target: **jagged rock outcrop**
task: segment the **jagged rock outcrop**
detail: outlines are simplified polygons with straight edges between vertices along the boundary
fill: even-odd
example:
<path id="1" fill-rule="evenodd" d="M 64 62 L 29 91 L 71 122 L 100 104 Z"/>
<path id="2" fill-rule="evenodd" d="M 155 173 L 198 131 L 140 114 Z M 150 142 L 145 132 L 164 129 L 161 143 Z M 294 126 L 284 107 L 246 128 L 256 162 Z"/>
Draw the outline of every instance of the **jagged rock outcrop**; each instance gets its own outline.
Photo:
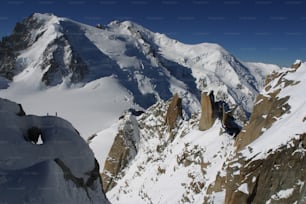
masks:
<path id="1" fill-rule="evenodd" d="M 234 135 L 235 136 L 239 134 L 241 130 L 241 128 L 235 121 L 235 117 L 234 119 L 233 113 L 236 109 L 237 108 L 232 109 L 234 110 L 226 111 L 225 103 L 223 103 L 222 106 L 222 117 L 220 119 L 224 128 L 230 135 Z"/>
<path id="2" fill-rule="evenodd" d="M 289 142 L 290 146 L 286 145 L 279 147 L 277 151 L 270 154 L 265 159 L 249 160 L 244 160 L 242 157 L 230 162 L 225 183 L 226 193 L 225 204 L 248 203 L 256 204 L 267 203 L 306 203 L 306 187 L 305 183 L 306 177 L 306 154 L 305 156 L 306 139 L 305 134 L 303 134 L 294 139 Z"/>
<path id="3" fill-rule="evenodd" d="M 130 113 L 126 113 L 122 119 L 121 118 L 122 122 L 118 129 L 118 133 L 115 138 L 114 142 L 109 152 L 107 159 L 106 159 L 103 171 L 101 175 L 102 176 L 103 186 L 104 191 L 106 192 L 112 189 L 116 184 L 115 179 L 118 179 L 118 177 L 123 175 L 123 169 L 128 165 L 129 161 L 133 159 L 137 153 L 138 143 L 139 139 L 138 124 L 134 116 Z"/>
<path id="4" fill-rule="evenodd" d="M 210 128 L 211 128 L 215 121 L 216 117 L 215 101 L 213 92 L 210 92 L 209 96 L 207 93 L 202 94 L 201 99 L 201 116 L 199 124 L 199 130 L 204 131 Z"/>
<path id="5" fill-rule="evenodd" d="M 57 38 L 48 45 L 42 56 L 43 62 L 40 66 L 42 70 L 46 70 L 43 75 L 41 80 L 45 85 L 50 86 L 54 86 L 59 84 L 63 82 L 65 77 L 68 78 L 71 83 L 77 83 L 82 81 L 89 72 L 89 69 L 86 64 L 74 51 L 68 40 L 66 35 L 61 35 L 63 36 Z"/>
<path id="6" fill-rule="evenodd" d="M 237 137 L 236 144 L 236 151 L 234 155 L 228 162 L 226 176 L 217 180 L 224 180 L 224 187 L 226 190 L 225 203 L 229 204 L 240 203 L 306 203 L 306 187 L 305 183 L 306 177 L 306 137 L 304 125 L 303 104 L 305 103 L 303 99 L 301 90 L 305 89 L 305 65 L 298 61 L 291 69 L 285 69 L 267 78 L 265 88 L 257 98 L 250 121 Z"/>
<path id="7" fill-rule="evenodd" d="M 305 171 L 306 169 L 305 128 L 304 124 L 306 120 L 302 95 L 306 83 L 304 82 L 306 71 L 299 73 L 294 73 L 300 69 L 285 69 L 267 79 L 265 90 L 258 97 L 253 111 L 259 111 L 251 116 L 251 120 L 239 135 L 240 127 L 235 121 L 233 113 L 236 109 L 230 109 L 228 104 L 223 101 L 215 101 L 212 93 L 204 96 L 210 106 L 211 118 L 215 118 L 214 125 L 204 132 L 196 130 L 199 124 L 200 116 L 195 114 L 189 121 L 181 121 L 175 129 L 173 140 L 169 140 L 165 135 L 169 134 L 168 128 L 165 124 L 165 115 L 170 106 L 171 102 L 157 104 L 150 108 L 137 119 L 139 125 L 140 137 L 139 150 L 138 154 L 128 167 L 124 169 L 124 176 L 116 180 L 117 184 L 108 194 L 110 199 L 116 204 L 130 199 L 132 203 L 140 200 L 147 203 L 169 202 L 184 203 L 224 203 L 228 204 L 241 203 L 304 203 L 306 199 Z M 259 130 L 251 128 L 250 124 L 260 124 Z M 233 139 L 230 134 L 234 135 L 238 134 L 237 140 Z M 178 189 L 175 193 L 167 190 L 173 188 Z M 265 107 L 264 99 L 268 101 L 269 106 Z M 261 118 L 266 119 L 270 118 L 268 122 L 262 122 Z"/>
<path id="8" fill-rule="evenodd" d="M 299 60 L 298 60 L 293 64 L 292 63 L 291 68 L 295 69 L 295 70 L 299 68 L 301 66 L 302 62 Z"/>
<path id="9" fill-rule="evenodd" d="M 229 110 L 228 104 L 227 104 L 223 101 L 215 101 L 214 93 L 212 90 L 208 96 L 207 93 L 202 94 L 201 101 L 201 117 L 199 123 L 199 130 L 203 131 L 208 129 L 211 128 L 217 118 L 221 121 L 222 125 L 226 132 L 230 134 L 235 136 L 240 132 L 241 128 L 235 121 L 233 114 L 237 107 L 232 110 Z"/>
<path id="10" fill-rule="evenodd" d="M 172 98 L 168 108 L 167 110 L 166 117 L 165 121 L 167 126 L 168 126 L 170 131 L 175 127 L 177 119 L 180 117 L 182 117 L 182 99 L 177 95 L 179 94 L 175 94 Z"/>
<path id="11" fill-rule="evenodd" d="M 237 150 L 240 150 L 244 147 L 249 144 L 257 138 L 276 121 L 283 115 L 290 112 L 290 105 L 288 104 L 289 96 L 279 97 L 279 94 L 283 88 L 293 85 L 297 84 L 298 82 L 292 80 L 288 80 L 285 76 L 294 70 L 288 70 L 283 72 L 278 73 L 274 73 L 266 78 L 266 85 L 264 89 L 265 94 L 258 94 L 249 123 L 246 125 L 238 136 L 236 142 Z"/>
<path id="12" fill-rule="evenodd" d="M 21 22 L 16 24 L 13 31 L 11 35 L 7 37 L 3 37 L 0 43 L 0 75 L 12 81 L 13 76 L 20 72 L 20 68 L 16 67 L 16 59 L 18 52 L 25 49 L 36 41 L 44 31 L 43 31 L 36 36 L 33 36 L 33 32 L 30 32 L 34 29 L 38 29 L 42 24 L 31 16 L 31 17 L 25 19 Z"/>

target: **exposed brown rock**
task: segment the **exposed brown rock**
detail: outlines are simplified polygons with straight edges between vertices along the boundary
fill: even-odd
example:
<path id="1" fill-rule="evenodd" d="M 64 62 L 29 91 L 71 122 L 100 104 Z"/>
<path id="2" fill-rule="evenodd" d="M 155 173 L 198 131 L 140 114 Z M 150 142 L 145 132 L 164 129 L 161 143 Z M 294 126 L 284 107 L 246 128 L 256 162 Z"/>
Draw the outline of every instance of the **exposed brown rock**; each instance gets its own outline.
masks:
<path id="1" fill-rule="evenodd" d="M 114 179 L 118 174 L 125 166 L 127 162 L 126 158 L 128 153 L 128 149 L 126 145 L 122 134 L 118 133 L 118 134 L 115 138 L 115 140 L 108 155 L 107 159 L 105 163 L 102 175 L 103 187 L 104 192 L 106 192 L 113 188 L 116 184 L 116 182 L 112 180 L 114 180 Z"/>
<path id="2" fill-rule="evenodd" d="M 291 68 L 296 69 L 298 69 L 300 67 L 301 63 L 301 61 L 298 61 L 298 62 L 291 65 Z"/>
<path id="3" fill-rule="evenodd" d="M 264 95 L 258 95 L 257 99 L 254 106 L 250 121 L 244 128 L 238 136 L 236 142 L 237 147 L 235 156 L 228 165 L 227 174 L 225 183 L 226 193 L 225 204 L 244 203 L 250 203 L 254 204 L 261 203 L 306 203 L 306 186 L 298 181 L 305 181 L 306 169 L 306 157 L 305 153 L 306 135 L 302 134 L 297 138 L 293 139 L 273 152 L 268 152 L 269 154 L 265 159 L 245 159 L 240 155 L 240 151 L 249 144 L 261 136 L 264 130 L 272 126 L 275 121 L 284 114 L 290 112 L 290 107 L 288 103 L 289 96 L 280 98 L 279 93 L 283 87 L 291 86 L 300 82 L 285 79 L 287 72 L 293 72 L 293 69 L 287 71 L 278 73 L 273 73 L 266 81 L 265 91 L 269 92 Z M 284 197 L 277 195 L 284 190 L 290 190 L 290 193 Z M 297 65 L 291 68 L 297 68 L 301 65 Z M 245 187 L 241 188 L 242 184 Z"/>
<path id="4" fill-rule="evenodd" d="M 269 199 L 271 203 L 306 203 L 306 186 L 304 182 L 306 179 L 306 154 L 305 156 L 306 135 L 302 134 L 299 139 L 294 139 L 289 143 L 293 144 L 288 148 L 288 144 L 283 146 L 263 160 L 244 160 L 243 158 L 233 159 L 233 166 L 237 166 L 237 162 L 241 166 L 239 174 L 233 174 L 236 170 L 229 165 L 225 184 L 226 186 L 226 193 L 225 204 L 243 203 L 250 203 L 255 204 L 266 203 Z M 279 198 L 278 193 L 283 190 L 287 190 L 292 188 L 292 193 L 285 198 Z M 238 189 L 242 184 L 247 185 L 247 189 L 248 193 L 242 192 Z"/>
<path id="5" fill-rule="evenodd" d="M 166 123 L 169 128 L 169 130 L 171 130 L 175 127 L 177 119 L 182 116 L 182 102 L 181 98 L 179 98 L 178 94 L 175 94 L 171 100 L 171 101 L 167 110 L 166 119 L 165 118 Z"/>
<path id="6" fill-rule="evenodd" d="M 258 95 L 255 103 L 251 117 L 249 122 L 243 129 L 237 137 L 236 143 L 237 151 L 241 150 L 241 149 L 249 144 L 261 135 L 263 128 L 267 129 L 267 128 L 271 127 L 274 122 L 280 117 L 284 114 L 290 112 L 290 107 L 287 101 L 289 100 L 289 96 L 281 98 L 278 97 L 278 95 L 281 90 L 280 84 L 283 84 L 285 87 L 299 83 L 299 82 L 289 80 L 285 79 L 287 72 L 282 73 L 275 73 L 268 78 L 267 83 L 269 83 L 272 81 L 277 80 L 277 84 L 272 87 L 270 84 L 266 84 L 265 91 L 269 91 L 271 93 L 264 95 Z M 273 88 L 275 89 L 272 93 L 270 90 Z"/>
<path id="7" fill-rule="evenodd" d="M 199 124 L 199 130 L 204 131 L 210 128 L 211 128 L 214 123 L 216 118 L 215 105 L 213 92 L 211 92 L 208 96 L 207 93 L 202 94 L 201 99 L 201 116 Z"/>
<path id="8" fill-rule="evenodd" d="M 137 152 L 137 144 L 139 139 L 139 135 L 137 123 L 134 117 L 128 114 L 123 119 L 122 123 L 119 128 L 118 133 L 116 136 L 105 163 L 103 171 L 101 175 L 103 183 L 103 188 L 104 192 L 111 190 L 116 184 L 116 178 L 122 174 L 124 169 L 128 164 L 130 160 L 134 158 Z"/>
<path id="9" fill-rule="evenodd" d="M 246 146 L 259 137 L 262 133 L 263 128 L 267 128 L 271 127 L 274 122 L 282 115 L 288 111 L 289 111 L 290 107 L 287 103 L 289 97 L 281 98 L 277 98 L 276 96 L 279 90 L 274 93 L 269 95 L 268 97 L 261 95 L 258 96 L 256 102 L 260 102 L 254 106 L 253 112 L 251 116 L 250 121 L 243 129 L 237 137 L 236 144 L 237 150 L 241 150 L 242 148 Z"/>

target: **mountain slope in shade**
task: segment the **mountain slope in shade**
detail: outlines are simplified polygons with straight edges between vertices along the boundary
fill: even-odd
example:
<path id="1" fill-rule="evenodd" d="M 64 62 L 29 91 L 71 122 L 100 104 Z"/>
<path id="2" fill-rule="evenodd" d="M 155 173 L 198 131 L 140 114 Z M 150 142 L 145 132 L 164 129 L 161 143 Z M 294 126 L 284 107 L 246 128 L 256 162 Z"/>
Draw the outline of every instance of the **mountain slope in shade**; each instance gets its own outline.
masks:
<path id="1" fill-rule="evenodd" d="M 306 83 L 306 64 L 298 61 L 290 68 L 286 68 L 269 76 L 266 81 L 265 87 L 258 96 L 249 122 L 235 139 L 226 134 L 219 120 L 209 129 L 205 131 L 199 131 L 199 115 L 194 115 L 189 121 L 178 119 L 174 128 L 171 132 L 166 125 L 165 116 L 170 102 L 160 102 L 149 108 L 147 112 L 137 117 L 127 116 L 122 119 L 119 128 L 121 137 L 125 138 L 127 150 L 134 152 L 135 146 L 137 154 L 131 159 L 126 160 L 120 164 L 125 166 L 113 179 L 112 183 L 115 184 L 107 193 L 108 198 L 114 203 L 225 203 L 229 204 L 240 203 L 305 203 L 306 199 L 305 171 L 306 167 L 306 153 L 305 100 L 303 93 Z M 134 120 L 134 127 L 139 127 L 139 140 L 132 139 L 128 126 L 129 122 Z M 104 174 L 113 175 L 108 173 L 104 167 Z M 136 144 L 128 145 L 132 141 L 136 141 Z M 108 160 L 115 159 L 110 155 Z"/>
<path id="2" fill-rule="evenodd" d="M 1 177 L 0 188 L 1 194 L 0 199 L 1 203 L 42 203 L 46 204 L 57 203 L 109 203 L 102 191 L 102 183 L 99 174 L 99 166 L 94 157 L 93 153 L 87 144 L 80 136 L 70 123 L 60 118 L 48 116 L 42 117 L 31 115 L 26 115 L 21 105 L 12 102 L 4 99 L 0 99 L 0 116 L 1 120 L 0 133 L 1 146 L 0 151 L 0 165 Z"/>
<path id="3" fill-rule="evenodd" d="M 137 110 L 144 110 L 160 100 L 168 100 L 177 92 L 181 98 L 184 109 L 184 118 L 189 118 L 192 113 L 199 110 L 199 100 L 201 92 L 215 90 L 216 100 L 224 100 L 232 106 L 238 105 L 235 114 L 242 121 L 246 120 L 250 112 L 254 99 L 261 87 L 263 77 L 258 75 L 217 44 L 204 43 L 196 45 L 186 45 L 161 34 L 152 32 L 135 23 L 128 21 L 120 22 L 114 21 L 100 28 L 82 24 L 66 18 L 58 17 L 52 14 L 42 14 L 36 13 L 17 24 L 12 35 L 2 39 L 0 46 L 0 87 L 4 89 L 0 90 L 0 96 L 22 103 L 28 112 L 43 115 L 58 115 L 70 121 L 80 132 L 82 137 L 87 138 L 98 132 L 97 136 L 91 145 L 102 151 L 99 146 L 105 147 L 107 153 L 114 139 L 113 134 L 103 134 L 108 131 L 99 132 L 110 127 L 115 123 L 122 112 L 130 108 Z"/>

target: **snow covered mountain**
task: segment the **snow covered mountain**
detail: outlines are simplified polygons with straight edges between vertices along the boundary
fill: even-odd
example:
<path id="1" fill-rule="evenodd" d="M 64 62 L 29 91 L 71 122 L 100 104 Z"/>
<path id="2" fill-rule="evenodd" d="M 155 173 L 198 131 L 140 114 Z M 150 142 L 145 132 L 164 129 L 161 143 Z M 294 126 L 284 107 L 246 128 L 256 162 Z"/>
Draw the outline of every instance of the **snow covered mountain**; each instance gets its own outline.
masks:
<path id="1" fill-rule="evenodd" d="M 79 131 L 84 139 L 97 133 L 96 141 L 91 144 L 95 152 L 99 150 L 103 162 L 114 138 L 114 134 L 108 134 L 117 122 L 117 118 L 127 109 L 143 110 L 160 100 L 169 100 L 176 92 L 183 100 L 184 114 L 186 118 L 190 117 L 191 113 L 199 110 L 200 93 L 213 90 L 216 94 L 216 99 L 226 101 L 232 106 L 239 105 L 235 113 L 243 122 L 247 119 L 256 96 L 261 88 L 266 74 L 279 67 L 271 65 L 272 69 L 267 69 L 268 66 L 251 66 L 240 62 L 233 56 L 217 44 L 204 43 L 195 45 L 186 45 L 161 34 L 152 32 L 135 23 L 128 21 L 121 22 L 115 21 L 99 28 L 82 24 L 66 18 L 58 17 L 52 14 L 42 14 L 36 13 L 16 24 L 13 34 L 2 39 L 0 46 L 0 96 L 22 103 L 28 112 L 40 115 L 58 115 L 70 121 Z"/>
<path id="2" fill-rule="evenodd" d="M 27 98 L 28 92 L 53 88 L 55 93 L 60 86 L 62 90 L 68 87 L 85 87 L 91 83 L 91 90 L 104 85 L 104 80 L 116 87 L 120 86 L 123 93 L 118 95 L 119 101 L 125 105 L 117 104 L 121 110 L 132 104 L 124 101 L 130 101 L 144 108 L 151 106 L 159 99 L 167 100 L 176 93 L 187 95 L 190 101 L 196 105 L 201 91 L 214 90 L 217 94 L 217 98 L 225 98 L 233 104 L 240 104 L 243 111 L 250 112 L 254 99 L 260 88 L 263 80 L 262 76 L 257 75 L 217 44 L 206 43 L 195 45 L 185 45 L 162 34 L 152 32 L 132 22 L 127 21 L 121 22 L 115 21 L 101 28 L 85 25 L 68 19 L 55 16 L 51 14 L 40 14 L 36 13 L 17 24 L 12 35 L 5 38 L 1 41 L 0 74 L 6 80 L 2 80 L 1 87 L 8 87 L 9 80 L 13 80 L 13 84 L 10 84 L 9 92 L 14 94 L 3 95 L 11 99 L 13 95 L 23 95 L 16 99 Z M 48 108 L 44 109 L 54 113 L 56 108 Z M 23 103 L 26 107 L 29 102 L 25 99 Z M 61 109 L 57 112 L 66 112 Z M 103 92 L 109 92 L 101 88 Z M 109 90 L 115 92 L 119 90 Z M 87 130 L 83 132 L 89 134 Z"/>
<path id="3" fill-rule="evenodd" d="M 306 63 L 296 62 L 292 68 L 281 69 L 274 65 L 241 62 L 219 45 L 207 43 L 186 45 L 161 34 L 152 32 L 130 21 L 114 21 L 107 25 L 96 27 L 82 24 L 69 19 L 47 14 L 35 13 L 16 25 L 13 33 L 0 41 L 0 97 L 11 99 L 23 104 L 26 110 L 43 117 L 27 116 L 15 116 L 22 113 L 17 105 L 6 105 L 2 111 L 4 132 L 11 131 L 9 124 L 15 124 L 14 129 L 23 134 L 12 133 L 12 138 L 6 138 L 6 134 L 1 134 L 4 142 L 20 143 L 27 156 L 41 154 L 45 157 L 17 162 L 21 152 L 16 151 L 10 161 L 5 157 L 10 151 L 9 146 L 0 150 L 3 156 L 0 169 L 6 176 L 0 178 L 0 187 L 8 184 L 18 188 L 14 178 L 18 178 L 25 185 L 29 184 L 25 177 L 18 174 L 28 173 L 24 167 L 46 169 L 56 173 L 56 177 L 40 179 L 31 187 L 36 193 L 44 180 L 53 187 L 57 180 L 63 188 L 55 189 L 50 195 L 46 192 L 33 200 L 26 198 L 30 203 L 45 197 L 52 202 L 59 190 L 63 192 L 62 200 L 66 200 L 68 194 L 75 196 L 76 202 L 86 203 L 91 198 L 107 202 L 96 185 L 83 189 L 77 187 L 80 181 L 90 180 L 89 172 L 96 167 L 92 153 L 70 124 L 56 117 L 45 115 L 58 115 L 68 120 L 79 130 L 82 137 L 88 140 L 102 170 L 103 186 L 111 203 L 289 203 L 305 203 L 305 116 L 303 91 L 305 87 Z M 47 134 L 60 141 L 59 135 L 52 131 L 51 124 L 68 134 L 63 136 L 66 142 L 79 150 L 72 150 L 73 157 L 82 159 L 77 164 L 66 158 L 65 151 L 51 145 L 43 138 L 44 145 L 35 145 L 21 137 L 37 130 L 33 125 L 43 128 L 42 136 Z M 50 175 L 42 171 L 41 177 Z M 8 169 L 8 165 L 19 170 Z M 201 122 L 204 128 L 199 128 Z M 265 80 L 266 76 L 274 72 Z"/>
<path id="4" fill-rule="evenodd" d="M 136 117 L 128 113 L 121 119 L 117 135 L 104 168 L 103 177 L 104 189 L 108 191 L 107 195 L 112 203 L 225 203 L 229 204 L 242 203 L 306 203 L 306 197 L 305 173 L 306 167 L 306 153 L 305 99 L 303 91 L 306 85 L 306 63 L 296 62 L 293 66 L 274 73 L 267 79 L 265 87 L 258 96 L 250 120 L 238 136 L 234 139 L 224 131 L 222 121 L 216 120 L 212 127 L 205 131 L 199 131 L 199 115 L 195 114 L 190 120 L 183 120 L 179 116 L 176 121 L 174 130 L 167 127 L 166 116 L 172 102 L 160 102 L 149 108 L 144 114 Z"/>
<path id="5" fill-rule="evenodd" d="M 98 203 L 105 204 L 109 203 L 102 191 L 102 183 L 99 174 L 99 166 L 95 159 L 92 151 L 69 122 L 57 117 L 48 116 L 42 117 L 31 115 L 26 115 L 21 105 L 12 102 L 4 99 L 0 99 L 0 118 L 1 122 L 0 131 L 0 139 L 1 143 L 0 154 L 0 203 L 39 203 L 43 204 L 66 203 Z"/>

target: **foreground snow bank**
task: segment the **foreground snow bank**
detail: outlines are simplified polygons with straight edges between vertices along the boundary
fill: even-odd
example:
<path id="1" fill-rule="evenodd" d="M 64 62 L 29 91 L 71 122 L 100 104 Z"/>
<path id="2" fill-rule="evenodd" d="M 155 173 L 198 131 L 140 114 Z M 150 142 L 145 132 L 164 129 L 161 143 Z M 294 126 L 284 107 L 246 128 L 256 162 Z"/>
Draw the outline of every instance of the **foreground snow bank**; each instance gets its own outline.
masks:
<path id="1" fill-rule="evenodd" d="M 101 181 L 99 175 L 99 167 L 89 147 L 70 123 L 60 118 L 47 116 L 41 117 L 25 114 L 21 106 L 17 104 L 4 99 L 0 99 L 0 192 L 0 203 L 108 203 L 101 189 Z"/>

